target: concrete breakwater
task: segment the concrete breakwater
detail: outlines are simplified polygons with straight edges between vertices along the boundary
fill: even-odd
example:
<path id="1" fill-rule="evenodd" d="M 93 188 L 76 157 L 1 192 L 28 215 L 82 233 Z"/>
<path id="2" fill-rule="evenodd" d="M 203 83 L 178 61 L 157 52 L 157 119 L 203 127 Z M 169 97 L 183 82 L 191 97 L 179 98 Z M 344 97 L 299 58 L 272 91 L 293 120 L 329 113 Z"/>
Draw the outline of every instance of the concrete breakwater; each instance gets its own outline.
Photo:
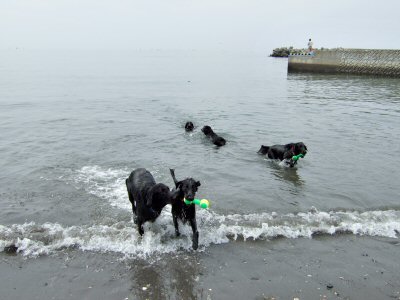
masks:
<path id="1" fill-rule="evenodd" d="M 400 50 L 385 50 L 363 49 L 336 49 L 334 50 L 316 50 L 310 55 L 290 55 L 288 61 L 288 72 L 306 72 L 329 73 L 338 73 L 361 74 L 379 75 L 400 77 Z"/>

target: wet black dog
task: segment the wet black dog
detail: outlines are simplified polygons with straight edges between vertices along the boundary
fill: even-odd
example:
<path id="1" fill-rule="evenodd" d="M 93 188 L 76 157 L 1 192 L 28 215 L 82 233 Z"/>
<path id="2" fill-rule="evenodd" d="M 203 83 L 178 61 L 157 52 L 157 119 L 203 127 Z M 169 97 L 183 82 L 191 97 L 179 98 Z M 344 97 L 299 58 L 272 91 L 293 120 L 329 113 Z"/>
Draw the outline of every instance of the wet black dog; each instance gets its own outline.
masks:
<path id="1" fill-rule="evenodd" d="M 293 161 L 292 157 L 296 155 L 302 154 L 305 156 L 307 152 L 307 148 L 305 144 L 303 142 L 300 142 L 296 143 L 292 143 L 284 145 L 280 145 L 266 146 L 262 145 L 258 152 L 258 153 L 263 155 L 267 155 L 268 158 L 273 159 L 286 160 L 288 164 L 292 167 L 297 163 L 297 161 Z"/>
<path id="2" fill-rule="evenodd" d="M 213 143 L 214 144 L 218 146 L 222 146 L 226 144 L 226 140 L 223 138 L 219 136 L 215 133 L 214 132 L 210 126 L 207 125 L 202 128 L 202 132 L 209 138 L 210 138 Z"/>
<path id="3" fill-rule="evenodd" d="M 185 125 L 185 130 L 188 132 L 193 131 L 194 127 L 194 124 L 190 121 L 188 121 Z"/>
<path id="4" fill-rule="evenodd" d="M 150 172 L 143 168 L 135 169 L 126 180 L 126 183 L 129 199 L 132 205 L 132 209 L 135 222 L 138 226 L 139 235 L 143 235 L 144 231 L 142 226 L 145 221 L 154 221 L 160 214 L 165 205 L 171 203 L 171 194 L 169 188 L 165 184 L 159 183 L 157 185 L 154 179 Z"/>
<path id="5" fill-rule="evenodd" d="M 176 236 L 179 236 L 180 234 L 178 226 L 178 218 L 182 220 L 185 224 L 188 220 L 192 229 L 193 234 L 192 241 L 192 246 L 195 251 L 198 247 L 198 242 L 199 234 L 197 228 L 196 215 L 195 204 L 185 204 L 184 199 L 192 201 L 194 198 L 199 186 L 201 185 L 199 181 L 197 181 L 192 178 L 187 178 L 181 181 L 177 181 L 173 168 L 169 170 L 176 186 L 176 190 L 172 194 L 172 206 L 173 224 L 174 222 Z"/>

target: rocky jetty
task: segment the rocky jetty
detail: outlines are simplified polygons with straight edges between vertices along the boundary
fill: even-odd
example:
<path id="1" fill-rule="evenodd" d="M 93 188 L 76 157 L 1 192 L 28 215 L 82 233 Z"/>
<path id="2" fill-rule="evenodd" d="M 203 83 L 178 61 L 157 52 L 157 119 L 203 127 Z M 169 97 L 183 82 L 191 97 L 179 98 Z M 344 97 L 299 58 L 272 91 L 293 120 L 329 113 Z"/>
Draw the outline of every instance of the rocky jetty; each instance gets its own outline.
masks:
<path id="1" fill-rule="evenodd" d="M 307 49 L 295 49 L 291 46 L 292 47 L 286 47 L 276 48 L 274 49 L 272 54 L 269 55 L 272 57 L 288 57 L 290 53 L 291 55 L 295 54 L 299 55 L 308 53 L 307 52 Z"/>

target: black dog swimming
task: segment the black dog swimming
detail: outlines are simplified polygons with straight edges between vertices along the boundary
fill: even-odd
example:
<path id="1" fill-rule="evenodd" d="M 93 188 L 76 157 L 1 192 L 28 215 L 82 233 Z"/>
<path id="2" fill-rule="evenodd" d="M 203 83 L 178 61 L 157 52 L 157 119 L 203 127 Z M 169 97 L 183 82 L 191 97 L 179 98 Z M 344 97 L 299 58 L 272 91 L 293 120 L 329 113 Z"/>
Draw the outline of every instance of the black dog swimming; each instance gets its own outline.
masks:
<path id="1" fill-rule="evenodd" d="M 170 172 L 175 184 L 176 188 L 175 192 L 173 192 L 172 200 L 172 209 L 173 221 L 175 229 L 176 236 L 179 236 L 180 234 L 178 226 L 178 218 L 182 220 L 185 224 L 188 220 L 192 229 L 193 234 L 192 241 L 192 246 L 195 251 L 198 247 L 198 242 L 199 234 L 197 228 L 195 204 L 185 204 L 184 199 L 191 200 L 191 202 L 194 198 L 199 186 L 201 185 L 199 181 L 197 181 L 192 178 L 187 178 L 181 181 L 177 181 L 175 174 L 173 169 L 170 169 Z"/>
<path id="2" fill-rule="evenodd" d="M 267 155 L 268 158 L 273 159 L 286 160 L 287 164 L 289 164 L 292 168 L 297 162 L 292 159 L 292 157 L 301 154 L 305 156 L 307 152 L 307 146 L 302 142 L 297 143 L 292 143 L 284 145 L 280 145 L 266 146 L 262 145 L 258 152 L 258 153 L 263 155 Z"/>
<path id="3" fill-rule="evenodd" d="M 169 188 L 165 184 L 159 183 L 157 185 L 154 179 L 150 172 L 143 168 L 139 168 L 134 170 L 126 180 L 126 183 L 129 199 L 132 205 L 132 209 L 135 222 L 138 226 L 139 235 L 143 235 L 144 231 L 142 226 L 145 221 L 154 221 L 160 214 L 165 205 L 171 203 L 171 194 Z"/>
<path id="4" fill-rule="evenodd" d="M 185 131 L 189 132 L 193 131 L 194 127 L 194 125 L 191 121 L 187 121 L 189 122 L 186 122 L 185 127 Z"/>
<path id="5" fill-rule="evenodd" d="M 223 138 L 219 136 L 214 132 L 210 126 L 207 125 L 202 128 L 202 132 L 209 138 L 210 138 L 213 143 L 214 144 L 218 146 L 222 146 L 226 144 L 226 140 Z"/>

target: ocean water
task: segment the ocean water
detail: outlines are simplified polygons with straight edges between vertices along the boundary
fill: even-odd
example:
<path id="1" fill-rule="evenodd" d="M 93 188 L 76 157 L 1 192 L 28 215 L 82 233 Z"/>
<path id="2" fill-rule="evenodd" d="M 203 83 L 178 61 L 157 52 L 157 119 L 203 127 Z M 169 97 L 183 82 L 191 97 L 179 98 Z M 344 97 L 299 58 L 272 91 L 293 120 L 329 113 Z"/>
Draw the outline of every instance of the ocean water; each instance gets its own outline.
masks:
<path id="1" fill-rule="evenodd" d="M 41 256 L 86 252 L 100 255 L 104 253 L 122 259 L 146 259 L 154 261 L 172 254 L 184 255 L 191 252 L 191 231 L 188 225 L 180 225 L 182 236 L 175 238 L 169 205 L 155 223 L 146 223 L 144 236 L 140 237 L 134 224 L 124 181 L 134 168 L 146 167 L 158 181 L 174 187 L 168 168 L 174 168 L 178 178 L 192 177 L 201 182 L 197 197 L 210 199 L 210 210 L 197 209 L 200 252 L 212 251 L 211 246 L 250 240 L 260 243 L 269 243 L 276 238 L 295 239 L 323 234 L 329 236 L 344 233 L 355 235 L 398 238 L 400 230 L 400 187 L 398 180 L 400 161 L 400 79 L 336 75 L 287 74 L 287 60 L 270 58 L 263 54 L 249 53 L 178 51 L 46 51 L 9 50 L 1 52 L 0 75 L 0 252 L 5 246 L 16 244 L 20 255 L 29 260 Z M 308 154 L 291 170 L 256 153 L 261 145 L 284 144 L 303 141 L 308 147 Z M 228 141 L 226 146 L 217 148 L 206 139 L 200 129 L 207 124 Z M 197 126 L 192 133 L 184 132 L 184 123 L 190 119 Z"/>

